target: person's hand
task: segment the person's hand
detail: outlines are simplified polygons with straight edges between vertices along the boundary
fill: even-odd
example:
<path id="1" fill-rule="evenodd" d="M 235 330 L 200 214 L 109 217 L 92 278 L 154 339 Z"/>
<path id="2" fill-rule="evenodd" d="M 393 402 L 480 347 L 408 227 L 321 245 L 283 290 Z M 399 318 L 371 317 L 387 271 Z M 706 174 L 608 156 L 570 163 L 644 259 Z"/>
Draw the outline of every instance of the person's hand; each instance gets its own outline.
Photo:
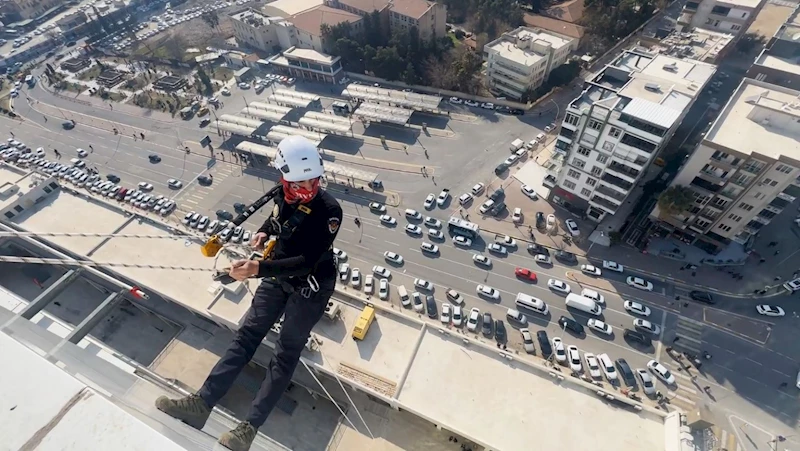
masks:
<path id="1" fill-rule="evenodd" d="M 268 238 L 268 235 L 264 232 L 257 232 L 251 239 L 251 243 L 254 248 L 258 250 L 263 250 L 264 245 Z"/>
<path id="2" fill-rule="evenodd" d="M 233 262 L 229 274 L 233 278 L 238 281 L 242 281 L 257 275 L 259 268 L 258 262 L 253 260 L 238 260 Z"/>

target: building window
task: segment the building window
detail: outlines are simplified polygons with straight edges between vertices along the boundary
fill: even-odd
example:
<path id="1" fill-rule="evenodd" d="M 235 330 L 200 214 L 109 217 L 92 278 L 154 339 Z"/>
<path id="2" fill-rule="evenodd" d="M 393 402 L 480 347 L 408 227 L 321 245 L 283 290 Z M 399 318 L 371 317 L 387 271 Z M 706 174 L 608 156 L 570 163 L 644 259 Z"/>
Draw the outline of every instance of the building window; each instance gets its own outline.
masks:
<path id="1" fill-rule="evenodd" d="M 746 211 L 751 211 L 754 207 L 744 202 L 742 202 L 738 207 L 745 210 Z"/>
<path id="2" fill-rule="evenodd" d="M 579 169 L 583 169 L 585 166 L 585 161 L 582 160 L 577 158 L 573 158 L 572 163 L 572 165 L 579 168 Z"/>
<path id="3" fill-rule="evenodd" d="M 52 182 L 47 186 L 49 186 L 53 189 L 57 189 L 58 185 L 56 184 L 58 183 Z"/>
<path id="4" fill-rule="evenodd" d="M 653 152 L 657 147 L 657 145 L 648 141 L 642 139 L 627 133 L 622 137 L 620 143 L 633 147 L 643 151 L 649 153 Z"/>
<path id="5" fill-rule="evenodd" d="M 602 123 L 596 120 L 592 119 L 590 119 L 587 125 L 590 128 L 596 130 L 600 130 L 602 127 Z"/>
<path id="6" fill-rule="evenodd" d="M 568 180 L 563 182 L 563 186 L 564 186 L 569 189 L 574 189 L 576 186 L 577 185 L 573 182 Z"/>
<path id="7" fill-rule="evenodd" d="M 711 222 L 701 219 L 697 219 L 695 223 L 698 227 L 703 228 L 703 229 L 707 227 L 711 224 Z"/>
<path id="8" fill-rule="evenodd" d="M 718 197 L 715 197 L 712 203 L 715 207 L 719 208 L 723 208 L 727 205 L 728 201 L 722 198 Z"/>
<path id="9" fill-rule="evenodd" d="M 580 179 L 580 172 L 570 169 L 569 168 L 567 175 L 572 178 L 579 179 Z"/>
<path id="10" fill-rule="evenodd" d="M 42 189 L 46 192 L 44 193 L 48 193 L 48 194 L 52 192 L 52 190 L 48 187 L 46 186 Z"/>
<path id="11" fill-rule="evenodd" d="M 762 180 L 762 183 L 774 187 L 778 184 L 778 182 L 769 178 L 766 178 Z"/>
<path id="12" fill-rule="evenodd" d="M 591 195 L 591 190 L 585 188 L 581 190 L 581 195 L 587 197 Z"/>
<path id="13" fill-rule="evenodd" d="M 599 163 L 604 164 L 608 161 L 608 157 L 603 155 L 598 154 L 597 158 L 596 159 Z"/>
<path id="14" fill-rule="evenodd" d="M 575 126 L 577 126 L 579 122 L 579 117 L 575 115 L 571 114 L 567 114 L 564 120 L 565 123 Z"/>
<path id="15" fill-rule="evenodd" d="M 783 164 L 779 164 L 775 169 L 780 172 L 787 174 L 791 173 L 794 168 L 793 168 L 790 166 Z"/>
<path id="16" fill-rule="evenodd" d="M 734 24 L 730 26 L 732 31 L 737 31 L 741 29 L 741 26 L 737 24 Z"/>
<path id="17" fill-rule="evenodd" d="M 715 14 L 720 15 L 727 16 L 731 9 L 732 8 L 721 6 L 716 6 L 712 9 L 712 13 Z"/>
<path id="18" fill-rule="evenodd" d="M 720 229 L 726 232 L 729 232 L 731 229 L 731 227 L 727 225 L 723 224 L 721 224 L 717 227 Z"/>
<path id="19" fill-rule="evenodd" d="M 753 177 L 745 175 L 745 174 L 738 173 L 731 181 L 733 183 L 740 186 L 745 187 L 749 184 Z"/>
<path id="20" fill-rule="evenodd" d="M 10 219 L 14 217 L 15 216 L 14 213 L 13 213 L 9 211 L 5 213 L 6 218 Z"/>
<path id="21" fill-rule="evenodd" d="M 590 177 L 586 179 L 586 184 L 592 187 L 596 186 L 597 180 Z"/>
<path id="22" fill-rule="evenodd" d="M 593 166 L 590 172 L 591 174 L 599 177 L 602 173 L 602 168 L 601 168 L 597 166 Z"/>
<path id="23" fill-rule="evenodd" d="M 609 135 L 614 138 L 618 138 L 621 134 L 621 129 L 620 129 L 616 127 L 611 127 L 610 132 L 609 130 Z"/>
<path id="24" fill-rule="evenodd" d="M 579 146 L 577 153 L 584 156 L 589 156 L 592 150 L 582 146 Z"/>
<path id="25" fill-rule="evenodd" d="M 736 222 L 740 222 L 739 221 L 744 218 L 735 214 L 730 214 L 728 217 L 728 219 L 730 219 Z"/>
<path id="26" fill-rule="evenodd" d="M 17 205 L 13 207 L 14 210 L 19 213 L 23 211 L 24 210 L 22 206 L 18 205 Z"/>

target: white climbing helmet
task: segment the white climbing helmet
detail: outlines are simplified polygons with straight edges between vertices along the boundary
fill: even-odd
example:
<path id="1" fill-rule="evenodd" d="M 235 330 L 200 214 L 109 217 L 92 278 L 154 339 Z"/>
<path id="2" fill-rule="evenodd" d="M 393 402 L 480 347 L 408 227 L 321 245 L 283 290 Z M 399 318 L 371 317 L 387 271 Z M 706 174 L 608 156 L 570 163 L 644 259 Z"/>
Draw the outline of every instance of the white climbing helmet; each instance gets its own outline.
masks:
<path id="1" fill-rule="evenodd" d="M 289 182 L 296 182 L 318 178 L 323 176 L 324 172 L 322 159 L 317 149 L 311 141 L 301 136 L 290 136 L 281 141 L 278 146 L 278 151 L 272 165 L 281 172 L 283 179 Z"/>

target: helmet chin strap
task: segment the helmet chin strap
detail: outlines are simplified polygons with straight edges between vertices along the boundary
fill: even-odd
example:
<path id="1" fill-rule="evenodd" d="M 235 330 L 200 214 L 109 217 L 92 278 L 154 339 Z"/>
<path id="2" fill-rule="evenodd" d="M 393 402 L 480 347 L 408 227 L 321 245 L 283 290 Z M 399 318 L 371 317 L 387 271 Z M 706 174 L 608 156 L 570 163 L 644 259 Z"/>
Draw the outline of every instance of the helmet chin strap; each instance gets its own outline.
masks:
<path id="1" fill-rule="evenodd" d="M 299 186 L 296 182 L 289 182 L 281 178 L 285 200 L 290 203 L 298 203 L 296 202 L 305 203 L 310 202 L 318 193 L 320 185 L 320 179 L 318 178 L 313 180 L 312 187 L 313 188 L 309 189 Z"/>

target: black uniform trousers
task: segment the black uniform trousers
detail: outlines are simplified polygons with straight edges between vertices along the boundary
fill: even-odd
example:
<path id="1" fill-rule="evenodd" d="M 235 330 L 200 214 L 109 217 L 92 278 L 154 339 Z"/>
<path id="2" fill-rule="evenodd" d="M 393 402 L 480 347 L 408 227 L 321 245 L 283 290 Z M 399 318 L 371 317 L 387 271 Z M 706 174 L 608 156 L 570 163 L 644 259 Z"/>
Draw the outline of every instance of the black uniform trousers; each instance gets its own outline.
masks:
<path id="1" fill-rule="evenodd" d="M 336 281 L 335 276 L 318 281 L 320 289 L 316 292 L 310 291 L 305 280 L 294 291 L 284 284 L 264 279 L 258 288 L 244 322 L 227 351 L 212 370 L 198 394 L 211 407 L 215 406 L 232 385 L 241 371 L 250 361 L 269 330 L 284 312 L 284 321 L 275 349 L 275 353 L 267 369 L 267 374 L 253 402 L 246 420 L 257 429 L 263 424 L 290 383 L 313 326 L 319 321 L 334 290 Z M 301 288 L 310 293 L 308 298 L 302 297 Z"/>

